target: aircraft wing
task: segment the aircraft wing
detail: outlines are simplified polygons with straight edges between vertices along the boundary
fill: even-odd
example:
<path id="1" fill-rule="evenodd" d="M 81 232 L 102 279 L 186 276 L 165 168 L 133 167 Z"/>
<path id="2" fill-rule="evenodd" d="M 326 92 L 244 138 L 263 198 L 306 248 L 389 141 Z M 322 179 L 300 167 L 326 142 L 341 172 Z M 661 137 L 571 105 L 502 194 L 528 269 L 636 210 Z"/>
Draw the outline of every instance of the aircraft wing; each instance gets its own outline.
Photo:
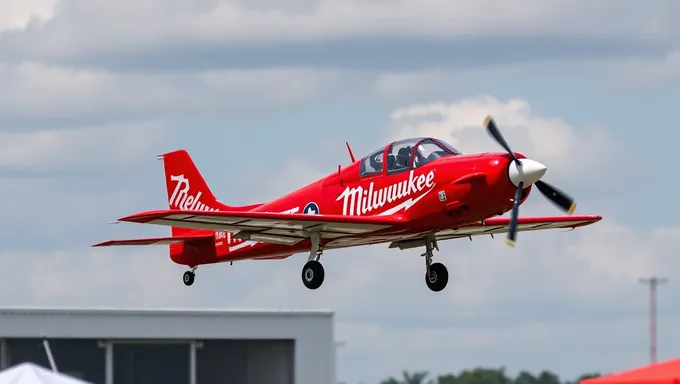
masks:
<path id="1" fill-rule="evenodd" d="M 591 215 L 568 215 L 565 216 L 525 217 L 518 218 L 518 232 L 560 228 L 565 229 L 571 229 L 596 223 L 601 220 L 601 216 Z M 440 240 L 472 236 L 498 234 L 507 233 L 509 229 L 510 217 L 496 217 L 485 220 L 485 223 L 479 222 L 470 224 L 454 229 L 444 230 L 436 233 L 437 239 Z"/>
<path id="2" fill-rule="evenodd" d="M 566 216 L 524 217 L 518 218 L 518 232 L 551 229 L 571 229 L 596 223 L 601 220 L 601 216 L 591 215 L 570 215 Z M 505 217 L 488 218 L 484 223 L 478 222 L 464 225 L 457 228 L 446 229 L 436 232 L 435 236 L 438 241 L 484 235 L 491 235 L 507 233 L 509 228 L 510 219 Z M 341 238 L 331 241 L 326 248 L 335 248 L 391 242 L 389 248 L 410 248 L 406 244 L 411 240 L 421 240 L 425 233 L 408 235 L 390 235 Z"/>
<path id="3" fill-rule="evenodd" d="M 237 238 L 242 237 L 252 240 L 278 244 L 292 245 L 308 238 L 309 231 L 319 231 L 321 238 L 330 239 L 348 236 L 360 236 L 392 227 L 405 222 L 404 218 L 398 215 L 386 216 L 363 216 L 319 215 L 241 211 L 215 211 L 157 210 L 138 213 L 119 219 L 119 221 L 149 224 L 196 229 L 201 229 L 236 233 Z"/>
<path id="4" fill-rule="evenodd" d="M 523 217 L 518 218 L 518 223 L 517 232 L 551 229 L 571 229 L 596 223 L 602 219 L 601 216 L 593 215 L 567 215 L 563 216 Z M 507 233 L 509 230 L 510 218 L 506 217 L 496 217 L 485 220 L 484 223 L 480 222 L 471 223 L 457 228 L 453 228 L 440 231 L 435 234 L 438 241 L 483 235 L 491 235 Z M 390 245 L 390 248 L 394 248 L 399 247 L 399 243 L 410 239 L 406 238 L 393 241 Z"/>

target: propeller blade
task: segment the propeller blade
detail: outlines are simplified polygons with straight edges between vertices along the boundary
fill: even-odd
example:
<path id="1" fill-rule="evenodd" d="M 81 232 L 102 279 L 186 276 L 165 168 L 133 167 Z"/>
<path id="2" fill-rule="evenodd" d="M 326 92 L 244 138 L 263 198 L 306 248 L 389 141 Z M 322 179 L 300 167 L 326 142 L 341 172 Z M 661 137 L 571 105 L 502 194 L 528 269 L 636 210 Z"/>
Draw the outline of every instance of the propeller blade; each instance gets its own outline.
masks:
<path id="1" fill-rule="evenodd" d="M 573 198 L 572 198 L 564 192 L 549 184 L 540 180 L 534 183 L 534 184 L 543 195 L 561 209 L 569 214 L 573 214 L 576 207 L 576 203 Z"/>
<path id="2" fill-rule="evenodd" d="M 511 215 L 511 218 L 509 226 L 509 231 L 506 240 L 506 242 L 509 246 L 514 247 L 516 239 L 518 220 L 518 214 L 521 197 L 523 186 L 523 182 L 520 182 L 518 187 L 515 193 Z"/>
<path id="3" fill-rule="evenodd" d="M 500 145 L 512 156 L 513 160 L 518 166 L 522 166 L 521 161 L 517 158 L 500 132 L 500 131 L 491 117 L 491 116 L 487 115 L 484 121 L 484 124 L 487 131 L 494 139 Z"/>

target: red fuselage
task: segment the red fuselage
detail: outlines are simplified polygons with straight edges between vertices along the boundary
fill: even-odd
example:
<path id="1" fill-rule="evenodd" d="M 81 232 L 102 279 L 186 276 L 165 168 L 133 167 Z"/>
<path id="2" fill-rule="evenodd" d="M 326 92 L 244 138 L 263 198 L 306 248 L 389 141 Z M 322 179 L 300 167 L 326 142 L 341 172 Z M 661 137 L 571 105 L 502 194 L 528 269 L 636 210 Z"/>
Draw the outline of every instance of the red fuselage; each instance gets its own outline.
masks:
<path id="1" fill-rule="evenodd" d="M 417 168 L 391 174 L 384 169 L 382 173 L 360 177 L 360 160 L 311 184 L 270 202 L 248 208 L 251 212 L 299 213 L 360 216 L 388 215 L 397 212 L 408 219 L 408 226 L 387 229 L 384 236 L 424 233 L 448 229 L 502 214 L 512 209 L 513 199 L 516 189 L 508 179 L 508 167 L 512 157 L 506 153 L 486 153 L 482 154 L 444 156 Z M 231 233 L 216 232 L 215 243 L 199 247 L 180 244 L 171 244 L 171 258 L 178 264 L 193 265 L 249 259 L 278 259 L 309 250 L 311 242 L 305 241 L 293 246 L 282 245 L 236 239 Z M 326 241 L 325 249 L 359 245 L 355 242 L 345 245 L 340 241 Z M 521 203 L 527 198 L 531 189 L 531 185 L 524 190 Z M 196 196 L 187 195 L 193 201 Z M 525 158 L 517 153 L 518 158 Z"/>

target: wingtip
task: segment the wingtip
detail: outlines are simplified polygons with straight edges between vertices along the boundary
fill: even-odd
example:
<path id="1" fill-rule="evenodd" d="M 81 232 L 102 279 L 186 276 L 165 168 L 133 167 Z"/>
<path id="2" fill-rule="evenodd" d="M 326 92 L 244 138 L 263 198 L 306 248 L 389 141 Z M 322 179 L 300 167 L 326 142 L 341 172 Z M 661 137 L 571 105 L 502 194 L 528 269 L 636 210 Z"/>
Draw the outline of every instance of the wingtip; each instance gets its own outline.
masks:
<path id="1" fill-rule="evenodd" d="M 164 214 L 170 212 L 167 210 L 155 210 L 149 211 L 140 212 L 129 215 L 120 218 L 116 221 L 122 222 L 144 223 L 152 219 L 160 214 Z"/>

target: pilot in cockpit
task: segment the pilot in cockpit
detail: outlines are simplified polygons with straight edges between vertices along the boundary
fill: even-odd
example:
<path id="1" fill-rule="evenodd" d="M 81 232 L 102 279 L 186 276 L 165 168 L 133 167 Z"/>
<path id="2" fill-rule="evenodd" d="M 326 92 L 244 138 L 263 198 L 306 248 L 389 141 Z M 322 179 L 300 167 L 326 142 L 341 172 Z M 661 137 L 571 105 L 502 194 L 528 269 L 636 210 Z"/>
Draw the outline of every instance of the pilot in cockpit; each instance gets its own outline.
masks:
<path id="1" fill-rule="evenodd" d="M 412 152 L 412 147 L 410 146 L 400 148 L 396 156 L 396 168 L 398 169 L 409 168 L 411 162 Z"/>

